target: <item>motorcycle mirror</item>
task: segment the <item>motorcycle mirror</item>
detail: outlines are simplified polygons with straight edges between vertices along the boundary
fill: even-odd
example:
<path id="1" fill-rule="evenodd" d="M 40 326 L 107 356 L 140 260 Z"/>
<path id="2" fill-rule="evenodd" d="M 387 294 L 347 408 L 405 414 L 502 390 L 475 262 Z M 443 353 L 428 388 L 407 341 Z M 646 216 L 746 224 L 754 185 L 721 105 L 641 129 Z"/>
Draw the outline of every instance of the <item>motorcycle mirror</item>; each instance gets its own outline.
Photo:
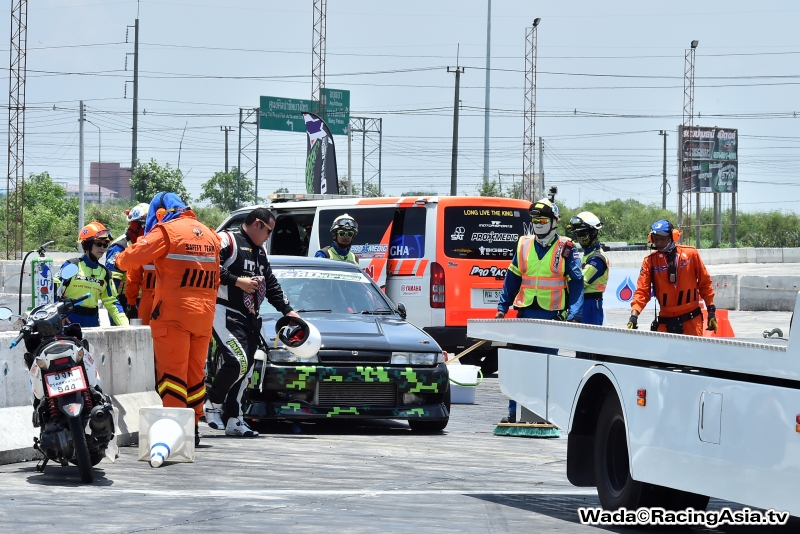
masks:
<path id="1" fill-rule="evenodd" d="M 13 313 L 13 312 L 10 308 L 6 307 L 0 307 L 0 320 L 8 320 L 12 317 Z"/>
<path id="2" fill-rule="evenodd" d="M 61 279 L 64 280 L 69 279 L 73 277 L 78 274 L 79 270 L 78 266 L 74 264 L 70 263 L 62 268 L 60 274 Z"/>

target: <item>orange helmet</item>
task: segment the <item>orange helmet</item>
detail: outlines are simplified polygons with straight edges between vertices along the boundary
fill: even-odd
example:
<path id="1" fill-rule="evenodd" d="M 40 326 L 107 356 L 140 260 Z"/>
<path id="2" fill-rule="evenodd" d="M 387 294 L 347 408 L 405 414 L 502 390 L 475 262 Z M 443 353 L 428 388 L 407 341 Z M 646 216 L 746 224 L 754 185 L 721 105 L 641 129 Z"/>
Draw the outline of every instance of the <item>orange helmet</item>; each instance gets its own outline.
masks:
<path id="1" fill-rule="evenodd" d="M 110 240 L 113 238 L 111 233 L 101 222 L 92 222 L 87 225 L 79 232 L 78 240 L 81 244 L 86 241 L 92 241 L 96 239 L 101 239 Z"/>

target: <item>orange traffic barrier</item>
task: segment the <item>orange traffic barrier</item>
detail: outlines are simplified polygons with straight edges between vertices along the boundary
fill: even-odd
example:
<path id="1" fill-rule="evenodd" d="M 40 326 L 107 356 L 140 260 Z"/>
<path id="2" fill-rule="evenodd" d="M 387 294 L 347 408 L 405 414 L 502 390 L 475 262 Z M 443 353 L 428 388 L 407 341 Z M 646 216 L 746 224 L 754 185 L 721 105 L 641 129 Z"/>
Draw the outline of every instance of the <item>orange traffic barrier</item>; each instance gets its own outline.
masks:
<path id="1" fill-rule="evenodd" d="M 728 310 L 717 309 L 715 314 L 718 326 L 718 330 L 715 332 L 704 329 L 704 337 L 714 337 L 731 338 L 736 337 L 728 316 Z M 707 310 L 703 305 L 702 310 L 704 321 L 704 325 L 707 325 L 708 319 L 707 314 Z"/>

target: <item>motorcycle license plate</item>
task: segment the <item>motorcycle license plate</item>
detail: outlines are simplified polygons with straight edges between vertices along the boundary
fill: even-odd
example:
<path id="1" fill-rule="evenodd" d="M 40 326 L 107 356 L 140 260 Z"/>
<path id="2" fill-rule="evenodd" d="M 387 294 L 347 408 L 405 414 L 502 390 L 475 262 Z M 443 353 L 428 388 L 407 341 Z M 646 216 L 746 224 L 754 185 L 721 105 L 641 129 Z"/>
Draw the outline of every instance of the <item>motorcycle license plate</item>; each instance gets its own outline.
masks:
<path id="1" fill-rule="evenodd" d="M 483 300 L 484 304 L 498 304 L 500 301 L 500 296 L 503 290 L 483 290 Z"/>
<path id="2" fill-rule="evenodd" d="M 49 397 L 55 397 L 60 396 L 75 391 L 79 391 L 87 388 L 81 367 L 74 367 L 69 370 L 56 373 L 45 374 L 45 378 L 48 389 Z"/>

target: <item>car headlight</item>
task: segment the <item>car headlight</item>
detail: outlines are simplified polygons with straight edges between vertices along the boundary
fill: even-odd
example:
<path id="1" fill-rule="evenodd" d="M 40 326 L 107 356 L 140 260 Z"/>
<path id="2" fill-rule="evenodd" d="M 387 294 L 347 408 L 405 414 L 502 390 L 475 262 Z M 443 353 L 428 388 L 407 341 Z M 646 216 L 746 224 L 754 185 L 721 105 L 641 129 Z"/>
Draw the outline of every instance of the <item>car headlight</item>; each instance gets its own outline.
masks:
<path id="1" fill-rule="evenodd" d="M 404 352 L 393 352 L 392 354 L 391 363 L 395 365 L 434 365 L 437 360 L 437 353 L 426 353 Z"/>
<path id="2" fill-rule="evenodd" d="M 270 349 L 267 356 L 269 361 L 273 363 L 318 363 L 318 356 L 316 355 L 311 358 L 300 358 L 288 350 L 286 349 Z"/>
<path id="3" fill-rule="evenodd" d="M 443 351 L 439 353 L 437 353 L 436 358 L 436 363 L 446 363 Z"/>

